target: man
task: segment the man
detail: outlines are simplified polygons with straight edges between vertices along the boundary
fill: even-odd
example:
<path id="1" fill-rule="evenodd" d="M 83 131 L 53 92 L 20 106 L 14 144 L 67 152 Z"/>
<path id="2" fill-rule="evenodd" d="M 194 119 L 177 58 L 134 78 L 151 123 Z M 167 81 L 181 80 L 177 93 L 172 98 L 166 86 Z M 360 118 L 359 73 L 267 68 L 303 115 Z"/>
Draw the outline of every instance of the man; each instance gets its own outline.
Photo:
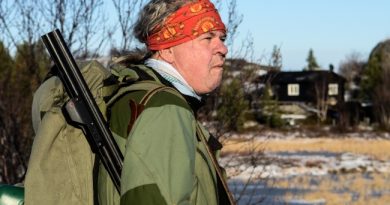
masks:
<path id="1" fill-rule="evenodd" d="M 108 117 L 112 131 L 120 136 L 118 141 L 124 152 L 124 165 L 121 178 L 121 189 L 120 204 L 200 204 L 220 204 L 224 203 L 217 197 L 222 195 L 222 190 L 218 190 L 217 169 L 210 154 L 222 146 L 196 121 L 196 112 L 200 105 L 201 95 L 209 93 L 220 85 L 225 57 L 228 51 L 224 43 L 226 36 L 226 28 L 213 4 L 208 0 L 152 0 L 144 7 L 134 28 L 134 34 L 139 41 L 146 44 L 148 55 L 143 61 L 143 65 L 136 65 L 130 66 L 147 80 L 152 80 L 175 89 L 175 93 L 162 91 L 153 95 L 146 104 L 142 112 L 134 123 L 129 126 L 131 111 L 129 101 L 135 99 L 139 102 L 143 96 L 143 92 L 131 92 L 120 98 L 111 108 L 111 113 Z M 109 204 L 118 202 L 116 193 L 104 168 L 100 166 L 99 173 L 99 204 Z"/>

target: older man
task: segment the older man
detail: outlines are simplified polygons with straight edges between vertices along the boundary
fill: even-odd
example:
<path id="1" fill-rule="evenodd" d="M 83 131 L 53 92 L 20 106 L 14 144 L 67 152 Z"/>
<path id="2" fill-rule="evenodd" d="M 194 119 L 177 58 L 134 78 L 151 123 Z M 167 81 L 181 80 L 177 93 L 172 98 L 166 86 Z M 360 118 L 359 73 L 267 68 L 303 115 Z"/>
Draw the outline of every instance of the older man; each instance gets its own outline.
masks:
<path id="1" fill-rule="evenodd" d="M 113 105 L 109 118 L 112 130 L 117 133 L 125 133 L 121 135 L 125 144 L 124 161 L 124 167 L 122 172 L 120 204 L 188 204 L 211 205 L 231 203 L 226 198 L 226 183 L 220 179 L 220 170 L 213 155 L 221 146 L 199 123 L 196 119 L 196 112 L 201 104 L 201 95 L 209 93 L 220 85 L 225 58 L 228 51 L 224 43 L 226 36 L 226 28 L 213 4 L 208 0 L 152 0 L 144 7 L 134 28 L 134 34 L 139 41 L 146 44 L 148 52 L 142 60 L 137 62 L 131 62 L 131 67 L 147 80 L 152 80 L 174 89 L 176 93 L 168 92 L 160 92 L 152 96 L 129 131 L 128 123 L 131 113 L 129 106 L 129 99 L 142 99 L 143 92 L 132 92 L 125 95 Z M 107 204 L 116 203 L 116 194 L 106 174 L 104 169 L 100 169 L 99 184 L 99 198 L 101 204 Z"/>

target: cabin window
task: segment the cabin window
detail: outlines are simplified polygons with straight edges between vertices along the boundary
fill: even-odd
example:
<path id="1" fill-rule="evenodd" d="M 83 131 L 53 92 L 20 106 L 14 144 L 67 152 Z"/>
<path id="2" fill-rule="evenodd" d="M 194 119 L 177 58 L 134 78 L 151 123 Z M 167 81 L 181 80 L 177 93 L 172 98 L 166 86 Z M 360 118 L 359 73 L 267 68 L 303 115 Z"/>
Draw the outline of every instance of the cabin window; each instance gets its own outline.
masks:
<path id="1" fill-rule="evenodd" d="M 328 95 L 331 96 L 338 95 L 338 84 L 336 83 L 330 83 L 332 84 L 328 84 Z"/>
<path id="2" fill-rule="evenodd" d="M 299 84 L 288 84 L 288 96 L 299 96 Z"/>

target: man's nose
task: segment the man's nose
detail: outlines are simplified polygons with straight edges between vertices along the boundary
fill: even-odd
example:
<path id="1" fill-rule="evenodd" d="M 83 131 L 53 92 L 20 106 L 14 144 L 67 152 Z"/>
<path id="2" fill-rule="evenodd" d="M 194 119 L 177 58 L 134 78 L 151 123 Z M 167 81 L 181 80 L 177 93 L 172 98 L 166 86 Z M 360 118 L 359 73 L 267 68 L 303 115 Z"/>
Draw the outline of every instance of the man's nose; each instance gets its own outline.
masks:
<path id="1" fill-rule="evenodd" d="M 223 55 L 224 56 L 228 53 L 228 49 L 224 42 L 225 41 L 219 40 L 218 41 L 216 48 L 217 52 Z"/>

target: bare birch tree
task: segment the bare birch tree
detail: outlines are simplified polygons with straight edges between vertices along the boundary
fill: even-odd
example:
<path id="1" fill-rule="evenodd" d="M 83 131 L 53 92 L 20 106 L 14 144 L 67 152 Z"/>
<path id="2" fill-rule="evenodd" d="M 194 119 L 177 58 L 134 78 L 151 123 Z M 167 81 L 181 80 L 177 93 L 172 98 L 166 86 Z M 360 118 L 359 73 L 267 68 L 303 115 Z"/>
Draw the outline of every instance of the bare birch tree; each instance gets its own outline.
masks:
<path id="1" fill-rule="evenodd" d="M 31 116 L 30 112 L 32 99 L 32 95 L 37 87 L 43 79 L 48 70 L 49 64 L 49 58 L 40 40 L 40 36 L 44 33 L 54 28 L 58 28 L 63 29 L 63 34 L 65 35 L 68 42 L 72 46 L 79 56 L 86 57 L 91 48 L 96 47 L 92 42 L 98 42 L 92 37 L 102 35 L 100 32 L 102 23 L 98 21 L 98 9 L 101 7 L 103 0 L 86 0 L 80 1 L 58 0 L 47 1 L 29 0 L 24 1 L 20 0 L 0 0 L 0 30 L 2 35 L 0 40 L 5 42 L 7 52 L 2 52 L 2 57 L 7 56 L 12 59 L 13 63 L 9 64 L 0 63 L 0 68 L 2 75 L 0 79 L 1 90 L 0 95 L 0 172 L 0 181 L 11 184 L 22 181 L 26 169 L 27 161 L 29 157 L 33 135 L 31 124 Z"/>
<path id="2" fill-rule="evenodd" d="M 224 69 L 224 80 L 220 88 L 215 91 L 207 100 L 212 101 L 207 104 L 207 119 L 212 122 L 213 132 L 223 143 L 228 143 L 228 140 L 238 127 L 244 127 L 245 122 L 251 119 L 250 109 L 248 99 L 250 93 L 251 87 L 250 83 L 254 81 L 257 71 L 261 68 L 254 63 L 254 45 L 252 36 L 249 33 L 243 41 L 237 41 L 239 31 L 239 27 L 243 20 L 243 15 L 239 13 L 237 0 L 232 0 L 226 1 L 216 0 L 215 3 L 225 20 L 228 32 L 226 41 L 229 51 L 228 57 L 231 61 L 225 64 Z M 253 170 L 249 179 L 238 184 L 231 184 L 237 201 L 242 204 L 258 204 L 262 202 L 263 197 L 257 197 L 258 201 L 253 200 L 258 193 L 255 193 L 251 190 L 256 190 L 260 185 L 254 176 L 260 173 L 254 173 L 255 168 L 259 166 L 264 157 L 263 153 L 263 149 L 250 149 L 245 151 L 245 154 L 239 153 L 232 153 L 224 159 L 226 168 L 233 170 L 238 169 L 245 164 L 251 164 L 248 168 Z M 256 141 L 254 135 L 249 139 L 244 139 L 252 142 Z M 236 162 L 240 158 L 245 160 Z"/>
<path id="3" fill-rule="evenodd" d="M 103 9 L 104 1 L 102 0 L 84 0 L 80 1 L 64 0 L 47 0 L 45 1 L 41 1 L 37 4 L 45 23 L 45 27 L 48 31 L 53 29 L 58 28 L 64 36 L 65 40 L 75 55 L 81 58 L 92 57 L 97 55 L 101 51 L 102 47 L 106 42 L 107 32 L 108 34 L 106 23 L 107 17 Z"/>
<path id="4" fill-rule="evenodd" d="M 328 107 L 329 107 L 327 91 L 327 83 L 325 79 L 319 79 L 319 81 L 315 83 L 315 87 L 314 85 L 316 99 L 315 100 L 317 112 L 316 115 L 320 122 L 324 122 L 326 120 L 327 116 Z"/>
<path id="5" fill-rule="evenodd" d="M 7 48 L 9 48 L 11 44 L 15 45 L 16 44 L 16 40 L 14 37 L 8 22 L 8 21 L 13 18 L 11 16 L 15 9 L 14 2 L 6 0 L 0 0 L 0 26 L 1 40 L 4 45 L 3 46 Z"/>
<path id="6" fill-rule="evenodd" d="M 121 43 L 118 45 L 112 44 L 112 47 L 116 48 L 118 51 L 120 53 L 131 50 L 134 42 L 134 37 L 132 32 L 132 28 L 135 21 L 136 21 L 137 16 L 137 10 L 138 12 L 145 2 L 144 0 L 112 0 L 112 2 L 116 11 L 115 13 L 116 15 L 119 26 Z M 113 36 L 110 37 L 113 38 Z"/>
<path id="7" fill-rule="evenodd" d="M 380 83 L 378 83 L 374 89 L 373 100 L 373 104 L 375 105 L 374 109 L 377 114 L 377 117 L 382 128 L 386 130 L 390 130 L 390 89 L 389 91 L 390 83 L 390 66 L 388 65 L 383 65 L 380 78 Z"/>

